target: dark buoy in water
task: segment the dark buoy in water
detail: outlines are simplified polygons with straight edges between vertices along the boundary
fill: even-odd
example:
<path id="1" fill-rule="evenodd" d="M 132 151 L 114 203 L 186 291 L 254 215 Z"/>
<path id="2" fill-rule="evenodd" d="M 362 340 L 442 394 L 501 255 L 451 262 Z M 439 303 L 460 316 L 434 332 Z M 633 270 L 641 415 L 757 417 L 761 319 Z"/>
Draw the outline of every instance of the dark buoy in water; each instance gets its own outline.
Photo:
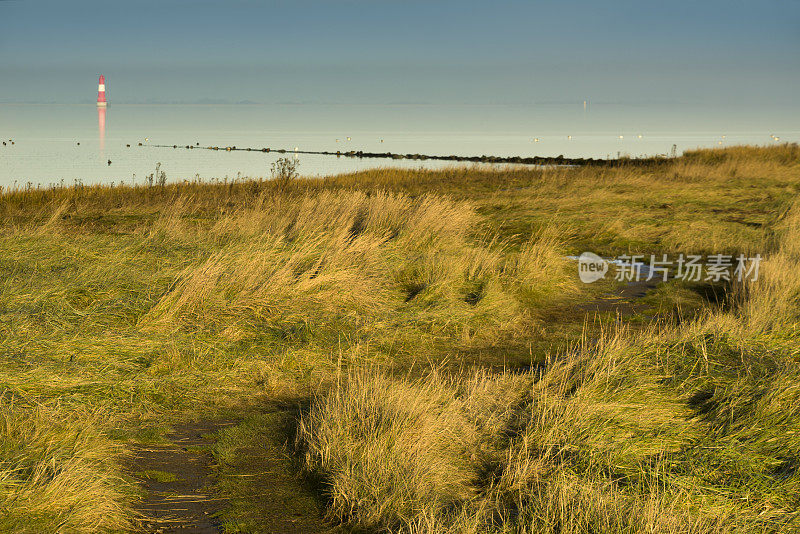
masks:
<path id="1" fill-rule="evenodd" d="M 130 148 L 131 145 L 130 144 L 126 144 L 126 147 Z"/>
<path id="2" fill-rule="evenodd" d="M 112 162 L 110 159 L 107 161 L 107 165 L 110 166 Z"/>
<path id="3" fill-rule="evenodd" d="M 80 142 L 77 142 L 77 146 L 80 146 Z"/>

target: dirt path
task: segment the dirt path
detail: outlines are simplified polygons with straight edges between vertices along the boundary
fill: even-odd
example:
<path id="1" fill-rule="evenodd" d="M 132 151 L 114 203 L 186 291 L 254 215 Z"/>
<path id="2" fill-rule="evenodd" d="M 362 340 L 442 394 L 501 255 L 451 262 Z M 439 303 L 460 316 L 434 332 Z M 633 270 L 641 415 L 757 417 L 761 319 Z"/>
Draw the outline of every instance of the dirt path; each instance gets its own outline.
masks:
<path id="1" fill-rule="evenodd" d="M 242 433 L 239 428 L 243 421 L 227 420 L 208 420 L 177 426 L 167 436 L 168 444 L 134 446 L 125 470 L 141 483 L 144 494 L 136 509 L 143 515 L 140 524 L 142 531 L 154 533 L 181 533 L 216 534 L 224 531 L 220 514 L 224 511 L 228 527 L 237 532 L 296 534 L 314 534 L 330 530 L 321 519 L 322 508 L 312 491 L 300 480 L 290 454 L 279 438 L 280 428 L 271 429 L 263 426 Z M 232 431 L 242 443 L 230 449 L 230 459 L 223 466 L 217 465 L 211 449 L 224 434 Z M 268 414 L 277 422 L 286 418 L 281 414 Z"/>
<path id="2" fill-rule="evenodd" d="M 221 522 L 214 516 L 228 504 L 216 495 L 212 455 L 208 449 L 215 441 L 215 434 L 226 427 L 235 425 L 234 421 L 203 421 L 177 427 L 166 437 L 171 443 L 160 445 L 138 445 L 133 447 L 133 453 L 127 466 L 129 471 L 141 484 L 145 494 L 137 508 L 144 517 L 140 525 L 146 532 L 165 533 L 179 532 L 183 533 L 214 534 L 221 532 Z"/>

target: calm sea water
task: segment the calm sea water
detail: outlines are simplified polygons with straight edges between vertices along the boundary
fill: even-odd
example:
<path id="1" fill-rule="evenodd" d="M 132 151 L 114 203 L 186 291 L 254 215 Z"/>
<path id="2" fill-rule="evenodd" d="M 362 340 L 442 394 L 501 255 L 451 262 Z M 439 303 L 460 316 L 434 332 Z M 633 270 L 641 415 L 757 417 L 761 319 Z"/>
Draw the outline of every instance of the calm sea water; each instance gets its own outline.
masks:
<path id="1" fill-rule="evenodd" d="M 0 186 L 48 185 L 57 183 L 142 182 L 159 162 L 170 180 L 248 177 L 269 177 L 270 164 L 282 155 L 274 153 L 192 150 L 138 146 L 144 144 L 227 146 L 280 149 L 362 151 L 456 155 L 606 157 L 668 154 L 675 144 L 678 153 L 686 149 L 745 143 L 766 144 L 777 142 L 771 136 L 780 136 L 780 142 L 800 140 L 797 116 L 779 109 L 743 111 L 735 108 L 705 108 L 688 106 L 582 105 L 387 105 L 116 105 L 112 103 L 107 110 L 99 110 L 93 105 L 42 105 L 0 104 L 0 137 L 7 145 L 0 145 Z M 299 170 L 304 175 L 328 175 L 382 166 L 425 167 L 449 166 L 454 163 L 342 158 L 301 154 Z"/>

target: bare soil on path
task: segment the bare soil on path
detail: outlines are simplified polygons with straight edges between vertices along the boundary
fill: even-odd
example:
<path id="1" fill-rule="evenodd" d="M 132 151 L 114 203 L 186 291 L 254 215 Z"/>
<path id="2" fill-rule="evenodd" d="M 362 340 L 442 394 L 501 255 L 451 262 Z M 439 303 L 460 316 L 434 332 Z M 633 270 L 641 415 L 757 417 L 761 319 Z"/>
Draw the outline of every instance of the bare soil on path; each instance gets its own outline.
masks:
<path id="1" fill-rule="evenodd" d="M 224 419 L 199 421 L 176 426 L 166 437 L 168 443 L 133 445 L 125 470 L 141 484 L 143 495 L 135 507 L 141 515 L 140 527 L 143 532 L 164 534 L 173 533 L 217 534 L 223 532 L 245 532 L 293 534 L 312 534 L 331 531 L 321 518 L 322 511 L 317 498 L 299 477 L 290 455 L 278 437 L 281 429 L 276 427 L 274 435 L 265 435 L 258 444 L 245 443 L 234 451 L 234 458 L 221 469 L 214 458 L 213 447 L 224 433 L 235 430 L 241 421 Z M 236 478 L 235 485 L 225 484 L 229 478 Z M 220 491 L 221 486 L 232 491 Z M 238 521 L 244 515 L 247 520 Z"/>
<path id="2" fill-rule="evenodd" d="M 216 534 L 221 532 L 221 523 L 216 516 L 225 506 L 226 502 L 216 495 L 212 453 L 207 448 L 214 443 L 214 434 L 227 426 L 235 425 L 234 421 L 203 421 L 176 427 L 167 437 L 169 444 L 135 445 L 132 449 L 132 456 L 126 466 L 133 477 L 139 481 L 145 493 L 137 508 L 142 515 L 141 526 L 144 531 L 157 533 L 190 532 L 201 534 Z"/>

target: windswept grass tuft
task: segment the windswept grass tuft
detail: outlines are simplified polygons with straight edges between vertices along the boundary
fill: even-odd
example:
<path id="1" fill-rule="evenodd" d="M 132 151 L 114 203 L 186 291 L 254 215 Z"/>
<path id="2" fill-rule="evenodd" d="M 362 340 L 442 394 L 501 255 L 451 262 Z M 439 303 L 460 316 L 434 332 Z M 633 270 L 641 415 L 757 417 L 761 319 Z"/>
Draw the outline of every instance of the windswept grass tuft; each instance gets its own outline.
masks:
<path id="1" fill-rule="evenodd" d="M 259 205 L 232 211 L 206 230 L 192 230 L 182 217 L 169 212 L 156 226 L 173 225 L 180 229 L 168 234 L 218 247 L 216 251 L 200 263 L 188 266 L 168 293 L 139 321 L 142 328 L 203 330 L 233 341 L 271 334 L 281 341 L 335 340 L 343 331 L 374 335 L 388 323 L 416 331 L 421 335 L 461 338 L 464 343 L 493 341 L 500 332 L 512 337 L 534 319 L 546 296 L 562 302 L 576 294 L 576 281 L 567 274 L 567 264 L 552 235 L 533 239 L 518 252 L 509 255 L 497 240 L 476 235 L 477 216 L 469 204 L 427 195 L 416 200 L 394 193 L 364 194 L 362 192 L 317 193 L 288 198 L 264 198 Z M 397 314 L 402 310 L 414 310 L 411 325 Z"/>
<path id="2" fill-rule="evenodd" d="M 120 448 L 97 430 L 98 415 L 39 407 L 21 407 L 3 399 L 0 409 L 0 527 L 3 532 L 116 532 L 131 528 L 131 510 L 122 504 L 133 489 L 118 474 L 115 460 Z"/>

